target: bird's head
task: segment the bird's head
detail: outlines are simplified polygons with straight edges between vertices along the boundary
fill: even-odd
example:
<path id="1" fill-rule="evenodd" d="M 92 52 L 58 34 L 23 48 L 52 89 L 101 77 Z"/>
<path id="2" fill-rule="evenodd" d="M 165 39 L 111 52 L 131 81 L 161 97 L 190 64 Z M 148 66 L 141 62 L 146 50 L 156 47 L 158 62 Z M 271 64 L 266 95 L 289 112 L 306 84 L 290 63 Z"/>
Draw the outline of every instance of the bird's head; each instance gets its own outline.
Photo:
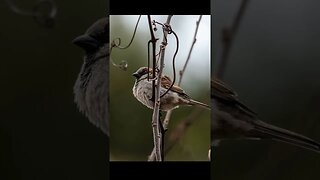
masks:
<path id="1" fill-rule="evenodd" d="M 98 20 L 88 28 L 86 32 L 84 34 L 79 36 L 75 38 L 72 42 L 83 49 L 87 52 L 94 52 L 109 41 L 109 19 L 106 17 Z"/>
<path id="2" fill-rule="evenodd" d="M 149 72 L 150 76 L 151 77 L 153 71 L 152 68 L 144 67 L 140 67 L 137 71 L 132 74 L 137 80 L 141 78 L 143 76 L 148 74 Z"/>

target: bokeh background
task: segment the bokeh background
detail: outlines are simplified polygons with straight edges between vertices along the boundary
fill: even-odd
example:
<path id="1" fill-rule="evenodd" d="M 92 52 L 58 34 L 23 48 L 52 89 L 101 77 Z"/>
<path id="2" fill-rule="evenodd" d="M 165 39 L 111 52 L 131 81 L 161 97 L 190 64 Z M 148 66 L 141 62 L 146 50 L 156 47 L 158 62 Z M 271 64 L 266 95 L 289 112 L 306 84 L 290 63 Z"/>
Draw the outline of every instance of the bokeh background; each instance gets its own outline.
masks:
<path id="1" fill-rule="evenodd" d="M 268 1 L 249 1 L 248 5 L 231 50 L 223 80 L 232 86 L 238 93 L 242 101 L 257 113 L 266 122 L 303 134 L 320 142 L 320 114 L 319 109 L 320 93 L 320 40 L 320 26 L 319 21 L 320 13 L 317 9 L 320 5 L 319 1 L 307 0 L 303 1 L 295 0 L 270 0 Z M 320 154 L 283 143 L 267 141 L 229 141 L 222 142 L 219 147 L 214 149 L 212 164 L 212 178 L 225 180 L 232 179 L 260 180 L 279 179 L 320 179 Z M 221 32 L 224 27 L 230 26 L 240 5 L 241 1 L 216 0 L 212 3 L 213 45 L 213 70 L 217 71 L 221 53 Z"/>
<path id="2" fill-rule="evenodd" d="M 1 51 L 0 79 L 1 83 L 0 94 L 1 98 L 0 105 L 0 180 L 28 179 L 108 179 L 108 142 L 107 137 L 81 114 L 73 101 L 73 86 L 83 61 L 83 50 L 70 42 L 77 36 L 83 34 L 90 25 L 98 19 L 107 15 L 108 11 L 108 0 L 82 1 L 73 0 L 69 1 L 55 0 L 57 7 L 56 25 L 52 28 L 46 28 L 36 23 L 33 18 L 15 14 L 8 7 L 5 1 L 0 1 L 1 33 L 0 31 Z M 31 0 L 29 1 L 12 1 L 20 8 L 30 12 L 38 1 Z"/>
<path id="3" fill-rule="evenodd" d="M 114 66 L 110 65 L 110 125 L 111 129 L 110 142 L 110 161 L 146 161 L 153 148 L 153 143 L 151 123 L 152 110 L 144 106 L 133 97 L 132 90 L 135 79 L 132 75 L 140 66 L 147 66 L 147 43 L 150 39 L 150 35 L 147 22 L 147 16 L 142 16 L 136 34 L 135 38 L 131 46 L 126 50 L 113 49 L 111 57 L 116 64 L 122 61 L 128 61 L 128 71 L 123 71 Z M 197 39 L 190 61 L 187 67 L 182 81 L 181 86 L 189 95 L 195 99 L 206 103 L 210 102 L 210 43 L 211 35 L 210 16 L 203 16 L 199 27 Z M 183 137 L 166 156 L 164 160 L 171 161 L 208 161 L 208 148 L 210 145 L 210 111 L 205 110 L 196 117 L 197 118 Z M 179 49 L 176 59 L 176 84 L 179 78 L 178 73 L 182 68 L 186 60 L 193 38 L 193 36 L 199 16 L 184 16 L 174 15 L 171 21 L 172 28 L 177 34 L 179 38 Z M 121 38 L 122 47 L 127 45 L 131 39 L 138 16 L 129 15 L 131 16 L 111 16 L 110 23 L 111 41 L 116 38 Z M 176 125 L 188 117 L 194 109 L 200 107 L 181 107 L 173 111 L 169 127 L 166 136 L 169 137 L 176 127 Z M 176 43 L 173 35 L 169 35 L 166 52 L 164 72 L 172 77 L 172 57 L 176 47 Z M 162 26 L 157 26 L 158 30 L 156 34 L 156 38 L 160 38 L 158 42 L 162 42 Z M 165 23 L 167 16 L 151 16 L 158 22 Z M 167 139 L 166 142 L 171 141 Z"/>

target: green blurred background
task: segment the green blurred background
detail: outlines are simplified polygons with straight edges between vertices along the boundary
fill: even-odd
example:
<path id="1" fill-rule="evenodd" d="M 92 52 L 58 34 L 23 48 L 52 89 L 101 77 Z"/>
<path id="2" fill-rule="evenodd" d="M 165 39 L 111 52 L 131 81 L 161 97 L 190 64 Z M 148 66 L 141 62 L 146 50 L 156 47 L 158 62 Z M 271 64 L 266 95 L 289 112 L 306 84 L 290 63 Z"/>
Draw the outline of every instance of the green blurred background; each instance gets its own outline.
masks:
<path id="1" fill-rule="evenodd" d="M 320 47 L 319 1 L 307 0 L 303 1 L 295 0 L 270 0 L 268 1 L 250 1 L 232 47 L 227 66 L 223 80 L 232 86 L 237 92 L 242 102 L 258 113 L 260 118 L 269 123 L 303 134 L 320 142 L 320 114 L 319 110 L 320 94 L 320 55 L 319 51 Z M 214 150 L 212 164 L 213 179 L 229 180 L 233 179 L 260 180 L 269 180 L 320 179 L 320 154 L 283 143 L 267 141 L 234 141 L 230 140 L 222 143 Z M 216 0 L 212 3 L 213 43 L 213 67 L 216 71 L 222 48 L 221 39 L 221 32 L 223 28 L 231 25 L 241 1 Z"/>
<path id="2" fill-rule="evenodd" d="M 70 42 L 76 37 L 84 33 L 89 26 L 99 18 L 106 16 L 108 11 L 108 0 L 83 1 L 71 0 L 72 1 L 55 0 L 57 7 L 56 27 L 49 29 L 41 26 L 34 21 L 32 17 L 21 16 L 10 11 L 5 1 L 0 1 L 1 33 L 0 32 L 1 52 L 0 79 L 1 83 L 0 94 L 1 98 L 0 105 L 0 180 L 29 179 L 108 179 L 108 141 L 106 136 L 98 129 L 88 121 L 86 117 L 79 112 L 73 100 L 73 86 L 83 62 L 83 50 Z M 27 1 L 12 1 L 20 8 L 30 12 L 38 1 L 34 0 Z"/>
<path id="3" fill-rule="evenodd" d="M 132 90 L 135 78 L 132 75 L 140 66 L 147 66 L 147 43 L 150 37 L 147 21 L 147 16 L 142 16 L 135 38 L 132 44 L 129 48 L 124 50 L 114 49 L 111 56 L 114 62 L 119 63 L 124 60 L 128 62 L 128 71 L 123 71 L 114 66 L 110 65 L 110 124 L 111 130 L 110 141 L 110 161 L 146 161 L 153 148 L 153 143 L 151 123 L 152 110 L 144 106 L 133 97 Z M 210 20 L 210 16 L 203 16 L 199 29 L 197 40 L 189 63 L 186 69 L 184 77 L 182 81 L 181 86 L 192 98 L 209 104 L 210 84 L 210 37 L 211 31 Z M 204 110 L 197 118 L 193 125 L 187 130 L 186 134 L 164 158 L 168 161 L 207 161 L 208 148 L 210 145 L 210 111 Z M 176 71 L 181 70 L 186 59 L 192 41 L 195 28 L 195 24 L 199 16 L 173 16 L 172 21 L 172 28 L 178 35 L 180 43 L 180 47 L 176 59 Z M 111 16 L 110 23 L 111 29 L 111 36 L 110 40 L 120 37 L 123 47 L 130 41 L 138 16 Z M 169 137 L 171 132 L 175 129 L 176 125 L 188 117 L 193 110 L 199 107 L 181 107 L 173 111 L 169 128 L 166 136 Z M 169 35 L 165 61 L 165 73 L 172 77 L 172 56 L 175 49 L 175 40 L 173 35 Z M 167 16 L 151 16 L 158 22 L 164 23 Z M 156 36 L 162 40 L 161 34 L 162 29 L 159 25 Z M 177 83 L 179 77 L 177 72 Z M 166 142 L 170 141 L 166 138 Z"/>

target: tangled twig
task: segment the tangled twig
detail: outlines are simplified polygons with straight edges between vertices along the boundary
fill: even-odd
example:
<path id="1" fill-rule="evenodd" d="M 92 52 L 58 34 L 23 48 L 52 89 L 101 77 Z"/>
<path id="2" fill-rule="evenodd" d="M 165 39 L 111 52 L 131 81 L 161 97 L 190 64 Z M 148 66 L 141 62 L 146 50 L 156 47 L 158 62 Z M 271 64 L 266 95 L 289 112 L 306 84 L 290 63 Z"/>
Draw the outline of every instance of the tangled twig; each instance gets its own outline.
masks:
<path id="1" fill-rule="evenodd" d="M 124 49 L 126 49 L 131 46 L 132 43 L 136 34 L 137 28 L 141 18 L 141 15 L 140 15 L 137 21 L 134 29 L 133 34 L 129 43 L 125 46 L 121 46 L 121 38 L 116 38 L 111 42 L 110 53 L 110 60 L 113 66 L 117 67 L 125 71 L 126 69 L 127 71 L 128 63 L 127 61 L 122 61 L 118 64 L 117 65 L 111 57 L 112 52 L 113 48 Z"/>
<path id="2" fill-rule="evenodd" d="M 41 25 L 45 27 L 50 28 L 54 27 L 55 23 L 55 20 L 57 12 L 57 6 L 53 0 L 41 0 L 34 6 L 32 11 L 25 11 L 19 8 L 10 0 L 6 0 L 6 2 L 9 7 L 14 13 L 25 16 L 29 16 L 33 17 L 36 22 Z"/>

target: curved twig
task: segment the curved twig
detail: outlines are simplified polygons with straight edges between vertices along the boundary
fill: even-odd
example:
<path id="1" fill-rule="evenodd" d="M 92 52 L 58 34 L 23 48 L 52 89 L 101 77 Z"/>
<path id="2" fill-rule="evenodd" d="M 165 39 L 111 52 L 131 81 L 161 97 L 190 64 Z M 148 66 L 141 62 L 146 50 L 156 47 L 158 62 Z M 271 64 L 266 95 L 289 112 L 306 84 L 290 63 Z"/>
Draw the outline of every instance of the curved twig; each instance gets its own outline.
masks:
<path id="1" fill-rule="evenodd" d="M 177 45 L 176 46 L 176 50 L 173 57 L 172 61 L 173 71 L 173 75 L 172 84 L 170 86 L 160 97 L 162 97 L 166 94 L 167 94 L 174 84 L 176 80 L 176 73 L 175 62 L 176 56 L 178 52 L 179 48 L 179 40 L 177 35 L 172 29 L 171 31 L 174 35 L 175 36 Z"/>
<path id="2" fill-rule="evenodd" d="M 127 43 L 129 44 L 125 46 L 121 46 L 121 38 L 116 38 L 112 41 L 111 46 L 111 50 L 115 47 L 119 49 L 127 49 L 132 43 L 136 34 L 137 28 L 141 18 L 141 15 L 139 15 L 139 16 L 134 29 L 133 34 L 129 43 Z M 118 43 L 115 42 L 118 41 Z M 110 52 L 111 54 L 111 51 Z"/>
<path id="3" fill-rule="evenodd" d="M 181 84 L 184 73 L 192 53 L 193 49 L 194 46 L 196 42 L 196 38 L 198 31 L 199 26 L 202 18 L 202 15 L 200 15 L 198 21 L 196 23 L 196 27 L 195 32 L 193 37 L 193 41 L 191 46 L 186 60 L 182 70 L 180 72 L 180 80 L 179 78 L 178 86 L 182 85 Z M 163 122 L 164 129 L 166 130 L 168 126 L 172 112 L 170 111 L 168 111 Z"/>
<path id="4" fill-rule="evenodd" d="M 112 53 L 113 48 L 124 49 L 126 49 L 131 46 L 132 43 L 136 34 L 137 28 L 141 18 L 141 14 L 138 19 L 134 29 L 133 34 L 129 43 L 125 46 L 121 46 L 121 38 L 116 38 L 112 41 L 110 49 L 110 62 L 111 62 L 113 66 L 117 67 L 125 71 L 126 69 L 127 71 L 128 63 L 127 61 L 122 61 L 118 64 L 115 63 L 111 55 Z"/>
<path id="5" fill-rule="evenodd" d="M 36 22 L 41 25 L 45 27 L 50 28 L 54 27 L 55 23 L 55 20 L 57 12 L 57 7 L 54 1 L 52 0 L 41 0 L 34 6 L 32 11 L 26 11 L 19 8 L 10 0 L 6 0 L 6 2 L 9 7 L 14 13 L 25 16 L 29 16 L 33 17 Z"/>

